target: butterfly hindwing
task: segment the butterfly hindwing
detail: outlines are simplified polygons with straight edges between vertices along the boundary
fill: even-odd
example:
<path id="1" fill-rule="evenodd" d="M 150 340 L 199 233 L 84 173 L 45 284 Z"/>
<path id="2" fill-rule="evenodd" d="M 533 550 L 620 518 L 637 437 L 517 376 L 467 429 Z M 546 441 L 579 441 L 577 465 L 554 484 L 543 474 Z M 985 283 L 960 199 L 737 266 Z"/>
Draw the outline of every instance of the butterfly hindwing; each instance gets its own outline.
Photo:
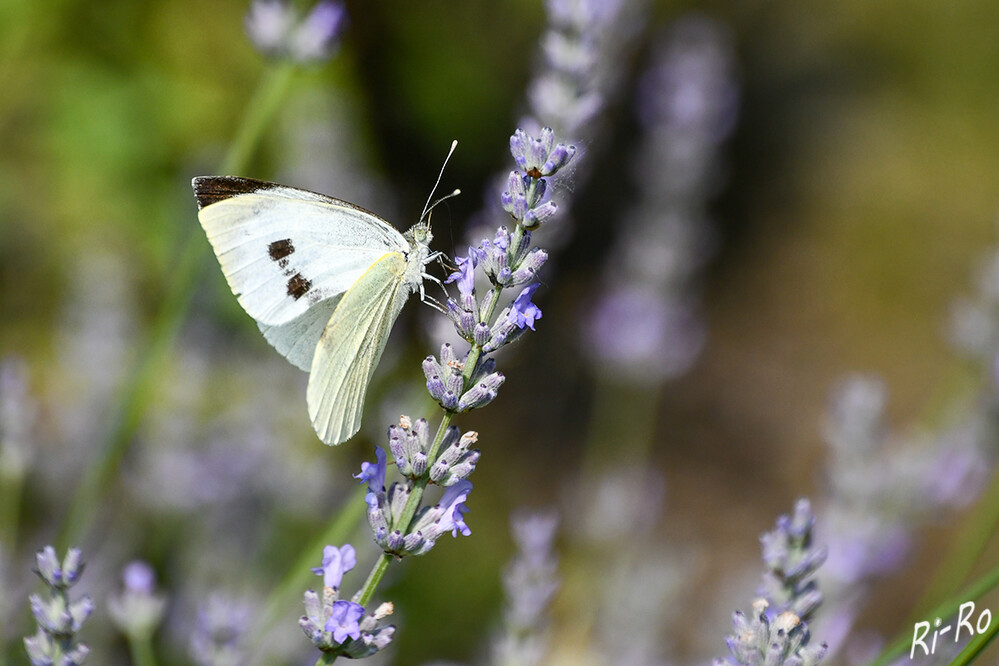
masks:
<path id="1" fill-rule="evenodd" d="M 407 263 L 402 253 L 389 253 L 372 265 L 342 297 L 319 340 L 312 365 L 307 396 L 310 417 L 319 437 L 328 444 L 339 444 L 348 439 L 359 430 L 366 388 L 385 347 L 391 328 L 412 288 L 403 279 Z"/>

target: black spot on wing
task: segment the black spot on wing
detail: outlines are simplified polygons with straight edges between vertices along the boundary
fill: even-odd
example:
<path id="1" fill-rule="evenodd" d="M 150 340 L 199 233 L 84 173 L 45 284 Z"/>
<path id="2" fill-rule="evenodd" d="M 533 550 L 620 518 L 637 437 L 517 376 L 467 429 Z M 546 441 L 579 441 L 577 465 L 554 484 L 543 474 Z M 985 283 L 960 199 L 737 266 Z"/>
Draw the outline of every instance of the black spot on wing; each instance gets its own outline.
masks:
<path id="1" fill-rule="evenodd" d="M 193 179 L 192 184 L 197 202 L 200 209 L 212 204 L 238 195 L 262 191 L 278 187 L 280 185 L 255 179 L 229 176 L 200 176 Z"/>
<path id="2" fill-rule="evenodd" d="M 312 288 L 312 282 L 301 275 L 301 273 L 297 273 L 289 279 L 287 285 L 287 291 L 288 295 L 292 296 L 296 301 L 306 294 Z"/>
<path id="3" fill-rule="evenodd" d="M 268 245 L 268 252 L 270 257 L 273 261 L 278 262 L 283 259 L 294 253 L 295 249 L 290 238 L 281 240 L 275 241 Z"/>

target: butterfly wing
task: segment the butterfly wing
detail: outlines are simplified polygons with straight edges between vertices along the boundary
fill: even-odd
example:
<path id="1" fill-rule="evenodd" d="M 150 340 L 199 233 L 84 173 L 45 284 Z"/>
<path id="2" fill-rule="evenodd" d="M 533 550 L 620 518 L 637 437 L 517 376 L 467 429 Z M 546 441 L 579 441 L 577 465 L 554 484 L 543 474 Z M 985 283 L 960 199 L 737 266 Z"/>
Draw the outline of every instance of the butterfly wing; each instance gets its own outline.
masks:
<path id="1" fill-rule="evenodd" d="M 407 264 L 405 255 L 393 252 L 385 255 L 371 266 L 342 297 L 324 330 L 315 351 L 307 393 L 309 413 L 318 436 L 327 444 L 341 444 L 359 431 L 366 389 L 384 349 L 392 327 L 411 291 L 411 286 L 405 279 Z"/>
<path id="2" fill-rule="evenodd" d="M 341 298 L 341 294 L 315 304 L 302 315 L 284 324 L 275 326 L 258 323 L 259 328 L 267 341 L 292 364 L 306 372 L 310 371 L 317 345 L 326 326 Z"/>
<path id="3" fill-rule="evenodd" d="M 352 204 L 316 193 L 257 180 L 225 176 L 194 178 L 193 186 L 199 206 L 199 219 L 215 252 L 230 287 L 242 306 L 260 325 L 265 335 L 283 355 L 290 357 L 288 350 L 302 347 L 290 336 L 300 334 L 317 340 L 323 324 L 318 313 L 300 320 L 310 308 L 344 293 L 374 263 L 387 253 L 407 252 L 409 245 L 400 232 L 379 217 Z M 306 354 L 294 351 L 296 366 L 306 362 Z M 334 305 L 323 308 L 329 315 L 335 309 Z"/>

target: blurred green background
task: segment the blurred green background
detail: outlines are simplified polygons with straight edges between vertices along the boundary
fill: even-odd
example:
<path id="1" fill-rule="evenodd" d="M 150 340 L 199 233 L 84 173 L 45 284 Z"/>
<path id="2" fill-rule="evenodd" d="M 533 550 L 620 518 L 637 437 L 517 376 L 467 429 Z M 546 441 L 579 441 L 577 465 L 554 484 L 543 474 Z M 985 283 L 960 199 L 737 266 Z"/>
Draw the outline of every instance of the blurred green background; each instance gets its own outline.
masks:
<path id="1" fill-rule="evenodd" d="M 705 557 L 705 582 L 757 557 L 757 536 L 800 495 L 819 492 L 825 451 L 819 430 L 832 384 L 853 369 L 882 374 L 890 388 L 892 422 L 931 424 L 966 379 L 944 339 L 947 311 L 999 237 L 995 224 L 999 190 L 999 7 L 985 0 L 809 3 L 776 2 L 655 3 L 622 81 L 634 82 L 653 41 L 672 20 L 693 10 L 726 24 L 733 34 L 741 99 L 738 122 L 727 150 L 727 182 L 714 207 L 721 245 L 706 274 L 703 296 L 710 339 L 694 370 L 651 397 L 657 404 L 655 463 L 666 479 L 666 514 L 654 530 L 667 543 L 690 545 Z M 0 355 L 24 358 L 40 408 L 39 439 L 54 429 L 63 399 L 92 390 L 67 378 L 63 333 L 76 299 L 89 309 L 80 272 L 90 259 L 111 257 L 117 269 L 99 278 L 126 292 L 135 341 L 150 324 L 174 276 L 178 251 L 190 234 L 200 234 L 190 177 L 215 172 L 266 64 L 243 35 L 244 1 L 0 1 Z M 415 221 L 452 137 L 460 142 L 441 187 L 464 192 L 433 215 L 439 249 L 461 252 L 465 220 L 480 208 L 490 175 L 509 168 L 508 137 L 521 111 L 545 14 L 537 2 L 467 3 L 392 1 L 347 2 L 350 20 L 341 49 L 330 63 L 302 71 L 247 175 L 315 189 L 356 202 L 406 228 Z M 593 177 L 580 185 L 575 232 L 536 299 L 545 313 L 536 333 L 501 361 L 508 380 L 494 405 L 459 422 L 480 432 L 483 453 L 470 506 L 471 539 L 442 541 L 429 556 L 406 562 L 377 596 L 395 601 L 399 614 L 397 663 L 416 664 L 433 658 L 472 659 L 498 620 L 500 568 L 512 553 L 506 519 L 513 507 L 559 504 L 577 468 L 595 387 L 579 346 L 579 320 L 615 231 L 614 214 L 628 206 L 636 185 L 625 166 L 637 142 L 630 91 L 605 112 L 616 128 L 609 149 L 589 155 Z M 304 411 L 304 376 L 279 360 L 232 298 L 205 243 L 197 294 L 178 348 L 207 338 L 205 368 L 264 364 L 256 381 L 279 383 L 290 417 L 268 446 L 295 448 L 341 488 L 370 452 L 370 441 L 327 450 L 312 437 Z M 224 529 L 253 532 L 275 524 L 252 543 L 253 584 L 267 589 L 331 515 L 343 495 L 340 490 L 306 517 L 263 504 Z M 126 511 L 112 508 L 83 545 L 91 559 L 102 558 L 101 535 L 128 532 L 131 550 L 113 556 L 151 558 L 169 585 L 185 571 L 170 555 L 199 513 L 143 521 Z M 30 553 L 52 538 L 70 495 L 32 472 L 21 511 L 23 550 L 10 566 L 28 576 Z M 418 360 L 435 351 L 409 305 L 380 387 L 423 385 Z M 919 591 L 903 583 L 883 593 L 872 627 L 892 632 Z M 240 398 L 240 381 L 212 375 L 201 416 Z M 178 362 L 157 389 L 165 395 L 174 377 L 197 371 Z M 417 417 L 425 405 L 397 390 L 404 408 Z M 362 556 L 357 585 L 374 551 L 360 536 Z M 53 446 L 35 461 L 38 468 L 65 452 Z M 691 614 L 715 619 L 707 597 Z M 62 446 L 92 446 L 63 431 Z M 695 649 L 680 636 L 674 654 Z M 106 500 L 111 508 L 122 493 L 112 487 Z M 114 487 L 127 484 L 128 459 Z M 722 619 L 715 654 L 724 654 Z M 725 614 L 749 600 L 732 597 Z M 137 347 L 124 349 L 126 368 Z"/>

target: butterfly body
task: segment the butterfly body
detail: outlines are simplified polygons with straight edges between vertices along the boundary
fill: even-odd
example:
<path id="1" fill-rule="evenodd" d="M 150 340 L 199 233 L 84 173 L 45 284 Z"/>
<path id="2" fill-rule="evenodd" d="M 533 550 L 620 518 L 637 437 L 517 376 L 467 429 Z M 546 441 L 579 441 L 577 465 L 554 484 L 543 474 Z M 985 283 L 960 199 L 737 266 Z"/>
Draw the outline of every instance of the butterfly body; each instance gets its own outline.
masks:
<path id="1" fill-rule="evenodd" d="M 244 309 L 254 318 L 266 339 L 293 364 L 310 372 L 307 400 L 310 416 L 319 438 L 329 444 L 340 444 L 359 430 L 365 393 L 394 322 L 411 293 L 422 292 L 426 265 L 436 257 L 428 250 L 432 236 L 428 227 L 419 223 L 404 234 L 374 214 L 352 204 L 317 193 L 251 179 L 224 176 L 194 178 L 193 186 L 199 206 L 199 217 L 229 285 Z"/>

